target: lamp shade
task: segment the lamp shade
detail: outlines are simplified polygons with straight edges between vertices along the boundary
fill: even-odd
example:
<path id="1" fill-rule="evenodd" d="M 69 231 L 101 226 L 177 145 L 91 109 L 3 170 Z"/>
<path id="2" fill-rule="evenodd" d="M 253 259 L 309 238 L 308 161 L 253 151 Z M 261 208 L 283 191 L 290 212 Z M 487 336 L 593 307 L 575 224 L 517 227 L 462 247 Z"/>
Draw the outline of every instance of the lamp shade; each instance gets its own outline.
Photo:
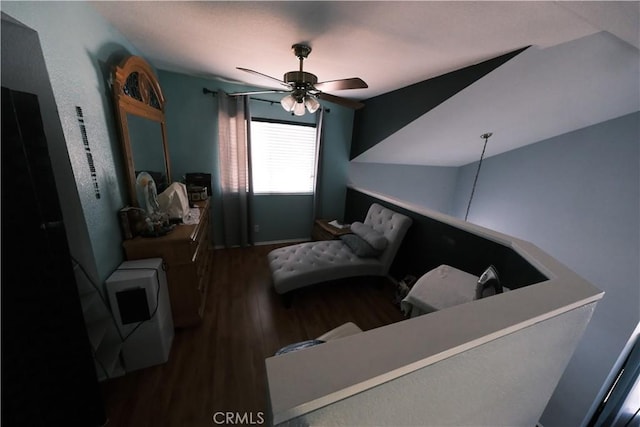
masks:
<path id="1" fill-rule="evenodd" d="M 305 96 L 301 93 L 295 94 L 289 94 L 283 97 L 280 102 L 285 111 L 291 112 L 298 116 L 303 116 L 305 113 L 305 107 L 311 113 L 315 113 L 319 109 L 320 105 L 319 101 L 317 100 L 315 96 L 306 94 Z"/>
<path id="2" fill-rule="evenodd" d="M 307 109 L 310 113 L 315 113 L 318 109 L 320 106 L 320 104 L 314 96 L 308 96 L 310 95 L 306 96 L 304 102 Z"/>
<path id="3" fill-rule="evenodd" d="M 282 98 L 281 103 L 281 104 L 285 110 L 289 112 L 293 111 L 297 103 L 295 98 L 290 94 L 289 94 Z"/>
<path id="4" fill-rule="evenodd" d="M 303 102 L 296 102 L 294 107 L 293 110 L 294 115 L 299 116 L 303 116 L 305 113 L 305 106 Z"/>

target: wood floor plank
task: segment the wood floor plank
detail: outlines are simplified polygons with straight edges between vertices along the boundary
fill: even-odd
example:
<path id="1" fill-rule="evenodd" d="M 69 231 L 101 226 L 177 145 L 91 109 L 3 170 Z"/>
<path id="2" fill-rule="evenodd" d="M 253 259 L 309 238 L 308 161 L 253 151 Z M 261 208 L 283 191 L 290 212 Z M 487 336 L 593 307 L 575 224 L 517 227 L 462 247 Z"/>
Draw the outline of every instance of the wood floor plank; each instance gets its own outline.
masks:
<path id="1" fill-rule="evenodd" d="M 203 320 L 200 326 L 177 330 L 168 363 L 129 373 L 122 377 L 109 380 L 101 384 L 110 426 L 134 427 L 155 426 L 197 427 L 214 425 L 212 418 L 216 412 L 252 413 L 255 421 L 259 412 L 266 415 L 267 399 L 267 382 L 264 360 L 285 345 L 314 338 L 350 320 L 366 330 L 403 320 L 402 314 L 392 302 L 394 289 L 389 285 L 375 286 L 376 280 L 364 278 L 338 281 L 307 288 L 295 293 L 292 306 L 286 309 L 281 298 L 273 289 L 266 257 L 269 251 L 278 246 L 258 246 L 249 248 L 224 249 L 212 251 L 213 261 Z"/>

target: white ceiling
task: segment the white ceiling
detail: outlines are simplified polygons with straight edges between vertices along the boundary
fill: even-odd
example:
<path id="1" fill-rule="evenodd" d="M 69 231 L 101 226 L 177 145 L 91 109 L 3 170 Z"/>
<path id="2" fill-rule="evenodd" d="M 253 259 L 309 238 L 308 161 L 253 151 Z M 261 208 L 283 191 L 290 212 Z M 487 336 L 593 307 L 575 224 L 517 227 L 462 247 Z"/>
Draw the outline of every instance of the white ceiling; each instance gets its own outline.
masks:
<path id="1" fill-rule="evenodd" d="M 432 2 L 428 1 L 408 2 L 387 1 L 363 2 L 328 1 L 324 2 L 226 2 L 144 1 L 140 2 L 92 2 L 96 9 L 122 33 L 157 68 L 203 77 L 215 77 L 265 87 L 269 82 L 238 70 L 234 67 L 246 67 L 280 79 L 285 72 L 297 69 L 297 60 L 289 49 L 293 43 L 308 42 L 314 50 L 305 62 L 305 70 L 316 74 L 321 81 L 360 76 L 370 88 L 330 93 L 337 95 L 362 100 L 486 60 L 525 46 L 534 45 L 526 53 L 534 58 L 529 65 L 537 63 L 535 56 L 548 51 L 557 56 L 551 48 L 604 31 L 614 36 L 606 36 L 637 56 L 640 45 L 640 2 Z M 465 164 L 469 150 L 450 137 L 445 144 L 435 145 L 419 160 L 418 164 Z M 385 142 L 387 152 L 408 153 L 391 159 L 372 153 L 366 161 L 417 164 L 406 138 L 394 138 Z M 616 105 L 615 95 L 596 87 L 608 88 L 616 74 L 607 72 L 610 76 L 604 79 L 585 79 L 575 92 L 599 92 Z M 502 142 L 502 151 L 542 139 L 524 138 L 514 121 L 523 121 L 526 117 L 509 117 L 512 134 Z M 483 84 L 490 92 L 481 100 L 483 104 L 510 105 L 500 97 L 510 94 L 498 87 L 494 83 Z M 549 119 L 560 124 L 549 128 L 564 134 L 572 126 L 591 122 L 588 117 L 581 116 L 567 124 L 563 117 L 554 116 Z M 540 105 L 551 105 L 558 97 L 543 101 L 546 93 L 520 93 L 521 96 L 536 96 Z M 473 141 L 473 158 L 477 157 L 477 141 Z M 466 95 L 483 96 L 482 89 Z M 636 83 L 626 90 L 638 90 Z M 512 79 L 523 81 L 525 74 Z M 539 90 L 539 81 L 530 88 Z M 509 65 L 514 73 L 518 65 Z"/>

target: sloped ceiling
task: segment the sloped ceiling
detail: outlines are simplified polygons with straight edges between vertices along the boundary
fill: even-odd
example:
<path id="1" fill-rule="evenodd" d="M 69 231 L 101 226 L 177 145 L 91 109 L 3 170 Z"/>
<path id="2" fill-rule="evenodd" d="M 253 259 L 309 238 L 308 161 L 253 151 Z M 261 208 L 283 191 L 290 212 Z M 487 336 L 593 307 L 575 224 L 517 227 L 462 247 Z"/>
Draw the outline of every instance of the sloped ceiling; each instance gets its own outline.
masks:
<path id="1" fill-rule="evenodd" d="M 484 144 L 481 134 L 493 132 L 487 146 L 485 157 L 491 156 L 640 110 L 640 59 L 637 49 L 606 32 L 602 32 L 544 49 L 533 47 L 524 51 L 489 74 L 445 101 L 354 159 L 361 162 L 446 166 L 461 166 L 478 160 Z"/>
<path id="2" fill-rule="evenodd" d="M 368 89 L 334 92 L 335 95 L 364 100 L 531 45 L 535 48 L 529 56 L 605 31 L 618 42 L 628 45 L 636 54 L 640 43 L 640 2 L 429 2 L 402 2 L 396 1 L 362 2 L 335 1 L 323 2 L 233 2 L 145 1 L 139 2 L 92 2 L 95 8 L 136 46 L 144 56 L 158 68 L 202 77 L 217 78 L 265 87 L 269 82 L 239 71 L 235 67 L 245 67 L 279 78 L 286 72 L 297 68 L 297 61 L 289 49 L 293 43 L 308 42 L 314 49 L 304 66 L 322 81 L 358 76 L 370 84 Z M 468 147 L 459 146 L 457 141 L 470 139 L 465 135 L 448 137 L 420 158 L 421 164 L 459 164 L 468 161 Z M 510 91 L 484 83 L 486 92 L 472 86 L 467 92 L 470 104 L 500 105 L 512 103 L 513 98 L 500 99 Z M 507 123 L 514 128 L 530 128 L 531 115 L 503 117 L 501 124 L 482 120 L 481 133 L 489 126 L 493 126 L 496 144 L 502 130 L 498 125 Z M 558 101 L 550 90 L 520 93 L 521 97 L 537 100 L 540 105 L 553 105 Z M 597 81 L 585 78 L 583 90 L 606 94 L 609 80 Z M 406 138 L 398 138 L 385 142 L 387 151 L 396 144 L 395 152 L 405 152 Z M 516 148 L 523 140 L 513 135 L 502 139 L 506 149 Z M 370 153 L 362 161 L 388 162 L 386 155 Z M 518 72 L 516 65 L 509 67 L 512 79 L 523 79 L 531 74 L 514 75 Z M 563 122 L 565 118 L 558 114 L 548 120 Z M 407 157 L 395 157 L 394 162 L 408 163 Z M 477 141 L 479 132 L 474 127 L 470 132 Z M 540 88 L 539 84 L 530 86 L 534 91 Z M 635 84 L 629 91 L 638 91 Z"/>

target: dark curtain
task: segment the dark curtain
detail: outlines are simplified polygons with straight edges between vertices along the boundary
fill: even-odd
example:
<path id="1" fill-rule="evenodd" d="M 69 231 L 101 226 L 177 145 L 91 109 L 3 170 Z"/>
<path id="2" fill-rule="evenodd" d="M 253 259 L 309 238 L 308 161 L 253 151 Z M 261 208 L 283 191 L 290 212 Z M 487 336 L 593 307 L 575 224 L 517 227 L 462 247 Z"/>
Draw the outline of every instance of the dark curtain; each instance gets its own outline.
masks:
<path id="1" fill-rule="evenodd" d="M 248 96 L 228 96 L 224 91 L 219 91 L 217 96 L 218 100 L 218 121 L 219 125 L 218 136 L 219 165 L 222 202 L 222 219 L 224 231 L 224 243 L 226 247 L 239 246 L 245 247 L 253 244 L 253 236 L 251 230 L 251 211 L 250 207 L 251 195 L 250 154 L 250 118 Z"/>

